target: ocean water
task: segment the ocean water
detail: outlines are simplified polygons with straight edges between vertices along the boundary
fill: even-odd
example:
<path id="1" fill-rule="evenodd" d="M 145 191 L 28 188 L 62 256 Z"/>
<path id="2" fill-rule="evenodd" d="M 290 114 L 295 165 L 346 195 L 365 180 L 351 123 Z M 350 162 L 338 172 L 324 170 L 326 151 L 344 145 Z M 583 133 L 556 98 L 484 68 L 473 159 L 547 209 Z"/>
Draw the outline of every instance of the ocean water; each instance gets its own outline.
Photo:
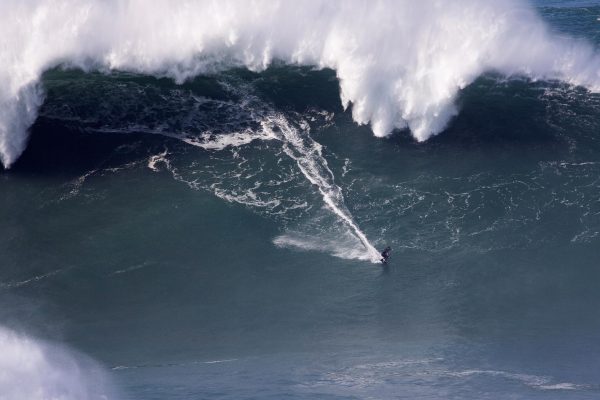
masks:
<path id="1" fill-rule="evenodd" d="M 4 167 L 0 172 L 0 372 L 0 399 L 600 399 L 600 76 L 600 4 L 596 1 L 457 1 L 445 6 L 435 2 L 300 2 L 295 6 L 265 2 L 212 5 L 216 20 L 201 26 L 193 17 L 198 1 L 181 5 L 190 16 L 167 34 L 160 29 L 174 15 L 171 3 L 107 2 L 108 11 L 94 1 L 32 2 L 24 6 L 10 0 L 0 6 L 12 22 L 28 15 L 33 22 L 29 28 L 3 26 L 21 46 L 0 46 L 0 152 Z M 378 264 L 378 252 L 388 245 L 394 250 L 388 265 Z M 193 34 L 189 45 L 173 48 L 171 41 Z M 99 16 L 114 16 L 114 31 L 108 30 Z"/>

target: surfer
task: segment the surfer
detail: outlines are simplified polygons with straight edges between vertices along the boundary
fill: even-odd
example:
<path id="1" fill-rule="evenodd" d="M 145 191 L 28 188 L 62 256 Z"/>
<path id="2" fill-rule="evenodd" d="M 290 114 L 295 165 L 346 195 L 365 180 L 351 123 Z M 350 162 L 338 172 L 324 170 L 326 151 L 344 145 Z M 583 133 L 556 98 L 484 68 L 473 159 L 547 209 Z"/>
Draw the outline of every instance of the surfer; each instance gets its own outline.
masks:
<path id="1" fill-rule="evenodd" d="M 382 257 L 380 261 L 385 264 L 386 264 L 388 260 L 390 257 L 392 249 L 389 246 L 385 248 L 381 254 L 381 258 Z"/>

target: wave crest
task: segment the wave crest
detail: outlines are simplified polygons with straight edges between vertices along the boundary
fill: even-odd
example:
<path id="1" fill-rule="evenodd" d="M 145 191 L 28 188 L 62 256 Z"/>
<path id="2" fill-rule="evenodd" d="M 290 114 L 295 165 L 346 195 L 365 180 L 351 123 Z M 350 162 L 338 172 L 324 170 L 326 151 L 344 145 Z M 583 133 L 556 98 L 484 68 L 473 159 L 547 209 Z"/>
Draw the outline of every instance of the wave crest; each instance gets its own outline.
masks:
<path id="1" fill-rule="evenodd" d="M 28 128 L 33 122 L 42 97 L 37 85 L 43 71 L 58 65 L 105 70 L 117 69 L 171 77 L 180 82 L 194 75 L 240 64 L 254 70 L 263 70 L 275 59 L 290 63 L 335 69 L 340 82 L 342 104 L 346 107 L 352 104 L 353 119 L 360 124 L 370 124 L 375 136 L 386 136 L 395 128 L 409 128 L 418 142 L 440 132 L 458 111 L 454 101 L 457 93 L 484 72 L 492 70 L 509 76 L 517 74 L 536 79 L 558 79 L 594 90 L 600 89 L 600 57 L 588 43 L 551 34 L 534 10 L 525 0 L 459 0 L 451 2 L 432 0 L 380 0 L 376 2 L 336 0 L 307 0 L 300 2 L 256 0 L 182 1 L 175 6 L 168 0 L 147 1 L 51 0 L 5 0 L 0 5 L 3 23 L 0 29 L 0 160 L 8 168 L 25 148 Z"/>

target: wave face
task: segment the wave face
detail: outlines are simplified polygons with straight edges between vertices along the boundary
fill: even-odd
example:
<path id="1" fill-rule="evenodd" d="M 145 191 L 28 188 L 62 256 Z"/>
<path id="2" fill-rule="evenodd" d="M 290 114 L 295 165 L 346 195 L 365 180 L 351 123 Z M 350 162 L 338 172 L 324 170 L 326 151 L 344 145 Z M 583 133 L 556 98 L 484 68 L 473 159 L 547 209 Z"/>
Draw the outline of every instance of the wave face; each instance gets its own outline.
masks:
<path id="1" fill-rule="evenodd" d="M 450 2 L 401 0 L 355 1 L 310 0 L 299 2 L 275 1 L 181 1 L 176 8 L 167 0 L 148 2 L 140 0 L 118 1 L 83 0 L 33 1 L 5 0 L 0 5 L 3 22 L 0 30 L 0 159 L 7 168 L 19 157 L 26 145 L 28 128 L 35 120 L 43 96 L 39 81 L 43 71 L 58 65 L 81 67 L 85 70 L 124 70 L 170 77 L 179 82 L 196 75 L 234 66 L 244 66 L 252 70 L 263 70 L 275 60 L 336 70 L 340 85 L 343 107 L 352 106 L 353 120 L 360 124 L 370 124 L 375 136 L 385 136 L 395 129 L 409 128 L 416 140 L 422 141 L 442 131 L 457 111 L 456 94 L 484 72 L 492 70 L 509 76 L 517 74 L 536 79 L 558 79 L 596 91 L 600 88 L 600 58 L 588 43 L 552 34 L 525 0 L 463 0 Z"/>
<path id="2" fill-rule="evenodd" d="M 343 111 L 336 71 L 274 62 L 262 72 L 251 72 L 229 54 L 195 59 L 200 75 L 176 84 L 176 62 L 152 69 L 159 79 L 144 72 L 108 71 L 107 66 L 89 59 L 81 64 L 104 71 L 51 68 L 23 92 L 31 102 L 14 103 L 15 123 L 34 121 L 27 149 L 9 172 L 0 173 L 0 400 L 112 398 L 95 365 L 72 348 L 97 358 L 118 390 L 119 399 L 340 399 L 357 398 L 458 399 L 600 399 L 600 297 L 600 94 L 555 80 L 506 79 L 501 73 L 484 73 L 456 95 L 460 112 L 441 134 L 419 144 L 406 129 L 382 140 L 354 122 L 350 110 Z M 537 0 L 539 13 L 552 29 L 600 45 L 600 3 L 588 8 L 588 0 Z M 388 266 L 373 265 L 373 250 L 393 247 Z M 45 341 L 63 337 L 66 347 Z M 23 327 L 25 334 L 7 330 L 1 327 Z"/>
<path id="3" fill-rule="evenodd" d="M 24 399 L 33 400 L 57 399 L 64 400 L 106 400 L 114 398 L 107 387 L 106 379 L 102 371 L 91 361 L 58 346 L 36 340 L 0 326 L 0 371 L 0 398 L 7 400 L 20 400 Z"/>

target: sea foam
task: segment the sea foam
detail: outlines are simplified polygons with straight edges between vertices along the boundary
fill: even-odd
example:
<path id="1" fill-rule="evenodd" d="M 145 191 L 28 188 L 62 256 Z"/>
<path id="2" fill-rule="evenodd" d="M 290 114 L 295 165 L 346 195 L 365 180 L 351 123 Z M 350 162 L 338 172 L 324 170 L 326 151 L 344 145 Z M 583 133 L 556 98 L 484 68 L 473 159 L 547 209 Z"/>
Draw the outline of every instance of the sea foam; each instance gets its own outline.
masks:
<path id="1" fill-rule="evenodd" d="M 584 42 L 551 33 L 526 0 L 458 0 L 447 2 L 436 0 L 378 0 L 307 0 L 299 1 L 255 0 L 186 1 L 100 0 L 3 0 L 0 5 L 0 160 L 8 168 L 26 147 L 28 129 L 34 121 L 43 98 L 40 77 L 44 71 L 58 65 L 106 71 L 114 69 L 171 77 L 179 83 L 195 75 L 233 66 L 245 66 L 253 70 L 263 70 L 274 60 L 335 70 L 339 79 L 341 100 L 345 107 L 352 105 L 353 119 L 360 124 L 370 124 L 375 136 L 386 136 L 397 128 L 409 128 L 417 141 L 422 141 L 442 131 L 458 111 L 455 101 L 458 92 L 487 70 L 510 76 L 519 75 L 535 79 L 558 79 L 596 91 L 600 89 L 600 58 L 592 46 Z"/>

